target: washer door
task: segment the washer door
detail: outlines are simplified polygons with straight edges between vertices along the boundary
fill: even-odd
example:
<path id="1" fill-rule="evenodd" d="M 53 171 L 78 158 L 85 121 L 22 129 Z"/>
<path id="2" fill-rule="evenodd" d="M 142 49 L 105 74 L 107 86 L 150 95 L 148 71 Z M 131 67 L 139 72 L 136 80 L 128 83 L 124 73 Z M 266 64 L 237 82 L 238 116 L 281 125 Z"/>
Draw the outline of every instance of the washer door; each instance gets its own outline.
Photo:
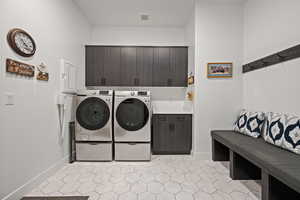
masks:
<path id="1" fill-rule="evenodd" d="M 77 108 L 76 114 L 76 118 L 79 124 L 84 128 L 88 130 L 97 130 L 103 128 L 107 123 L 109 121 L 110 113 L 108 105 L 101 99 L 96 97 L 89 97 L 81 102 Z"/>
<path id="2" fill-rule="evenodd" d="M 128 131 L 136 131 L 144 127 L 147 123 L 149 119 L 149 111 L 145 103 L 138 99 L 132 98 L 128 99 L 127 99 L 120 103 L 117 109 L 116 114 L 116 119 L 119 125 L 124 129 Z"/>

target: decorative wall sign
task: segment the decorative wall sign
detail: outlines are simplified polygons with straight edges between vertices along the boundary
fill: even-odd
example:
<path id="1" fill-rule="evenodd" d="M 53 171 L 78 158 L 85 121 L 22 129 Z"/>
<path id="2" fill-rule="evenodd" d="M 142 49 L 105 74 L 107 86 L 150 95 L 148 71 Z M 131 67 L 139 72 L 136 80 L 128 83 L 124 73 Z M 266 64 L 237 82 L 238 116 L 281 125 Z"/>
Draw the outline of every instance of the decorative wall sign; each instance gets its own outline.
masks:
<path id="1" fill-rule="evenodd" d="M 188 76 L 188 83 L 189 85 L 193 85 L 194 83 L 194 76 L 190 76 L 189 78 Z"/>
<path id="2" fill-rule="evenodd" d="M 42 63 L 36 68 L 38 69 L 37 80 L 46 81 L 50 80 L 49 79 L 49 73 L 47 72 L 47 68 L 45 64 L 43 63 Z"/>
<path id="3" fill-rule="evenodd" d="M 47 73 L 42 72 L 38 72 L 37 79 L 38 80 L 44 81 L 48 81 L 49 79 L 49 74 Z"/>
<path id="4" fill-rule="evenodd" d="M 18 54 L 24 57 L 30 57 L 34 55 L 36 50 L 36 46 L 34 41 L 33 39 L 28 33 L 21 29 L 16 28 L 11 30 L 10 30 L 8 34 L 7 35 L 7 40 L 11 48 Z"/>
<path id="5" fill-rule="evenodd" d="M 194 95 L 194 93 L 192 92 L 188 92 L 187 95 L 188 100 L 193 101 Z"/>
<path id="6" fill-rule="evenodd" d="M 15 74 L 24 76 L 33 77 L 35 73 L 35 67 L 32 65 L 27 64 L 23 63 L 10 59 L 6 59 L 6 71 L 10 73 L 14 73 Z"/>
<path id="7" fill-rule="evenodd" d="M 210 78 L 231 78 L 233 73 L 233 63 L 208 63 L 207 66 L 207 77 Z"/>

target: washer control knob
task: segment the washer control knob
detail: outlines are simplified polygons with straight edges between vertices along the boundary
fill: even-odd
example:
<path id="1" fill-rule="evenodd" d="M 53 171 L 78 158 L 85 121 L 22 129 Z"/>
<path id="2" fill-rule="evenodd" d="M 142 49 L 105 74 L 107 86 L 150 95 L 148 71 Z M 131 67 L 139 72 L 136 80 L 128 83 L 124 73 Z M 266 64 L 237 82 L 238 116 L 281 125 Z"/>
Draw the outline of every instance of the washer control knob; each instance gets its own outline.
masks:
<path id="1" fill-rule="evenodd" d="M 135 92 L 131 92 L 131 96 L 134 96 L 135 94 Z"/>

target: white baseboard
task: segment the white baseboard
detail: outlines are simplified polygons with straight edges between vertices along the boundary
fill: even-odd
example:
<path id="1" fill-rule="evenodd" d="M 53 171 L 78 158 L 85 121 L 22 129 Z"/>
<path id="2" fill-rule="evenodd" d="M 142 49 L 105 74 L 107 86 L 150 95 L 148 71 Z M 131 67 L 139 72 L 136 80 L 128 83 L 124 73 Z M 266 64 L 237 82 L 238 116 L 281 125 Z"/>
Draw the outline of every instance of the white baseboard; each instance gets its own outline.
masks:
<path id="1" fill-rule="evenodd" d="M 3 198 L 2 200 L 18 200 L 28 193 L 40 184 L 46 179 L 52 175 L 60 169 L 68 162 L 69 156 L 69 155 L 60 160 L 56 163 L 51 166 L 47 169 L 42 172 L 28 181 L 23 185 L 18 188 Z"/>
<path id="2" fill-rule="evenodd" d="M 196 159 L 203 160 L 211 160 L 211 152 L 192 152 L 192 154 Z"/>

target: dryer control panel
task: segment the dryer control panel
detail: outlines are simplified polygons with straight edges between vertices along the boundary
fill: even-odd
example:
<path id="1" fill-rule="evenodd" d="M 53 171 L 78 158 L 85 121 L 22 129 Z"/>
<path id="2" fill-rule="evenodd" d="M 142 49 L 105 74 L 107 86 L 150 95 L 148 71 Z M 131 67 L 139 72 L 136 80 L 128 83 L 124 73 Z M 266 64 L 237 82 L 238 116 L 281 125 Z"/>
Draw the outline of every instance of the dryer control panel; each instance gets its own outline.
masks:
<path id="1" fill-rule="evenodd" d="M 137 96 L 144 97 L 150 97 L 150 91 L 115 91 L 115 96 L 126 97 L 131 97 L 129 96 L 135 97 L 139 97 Z"/>

